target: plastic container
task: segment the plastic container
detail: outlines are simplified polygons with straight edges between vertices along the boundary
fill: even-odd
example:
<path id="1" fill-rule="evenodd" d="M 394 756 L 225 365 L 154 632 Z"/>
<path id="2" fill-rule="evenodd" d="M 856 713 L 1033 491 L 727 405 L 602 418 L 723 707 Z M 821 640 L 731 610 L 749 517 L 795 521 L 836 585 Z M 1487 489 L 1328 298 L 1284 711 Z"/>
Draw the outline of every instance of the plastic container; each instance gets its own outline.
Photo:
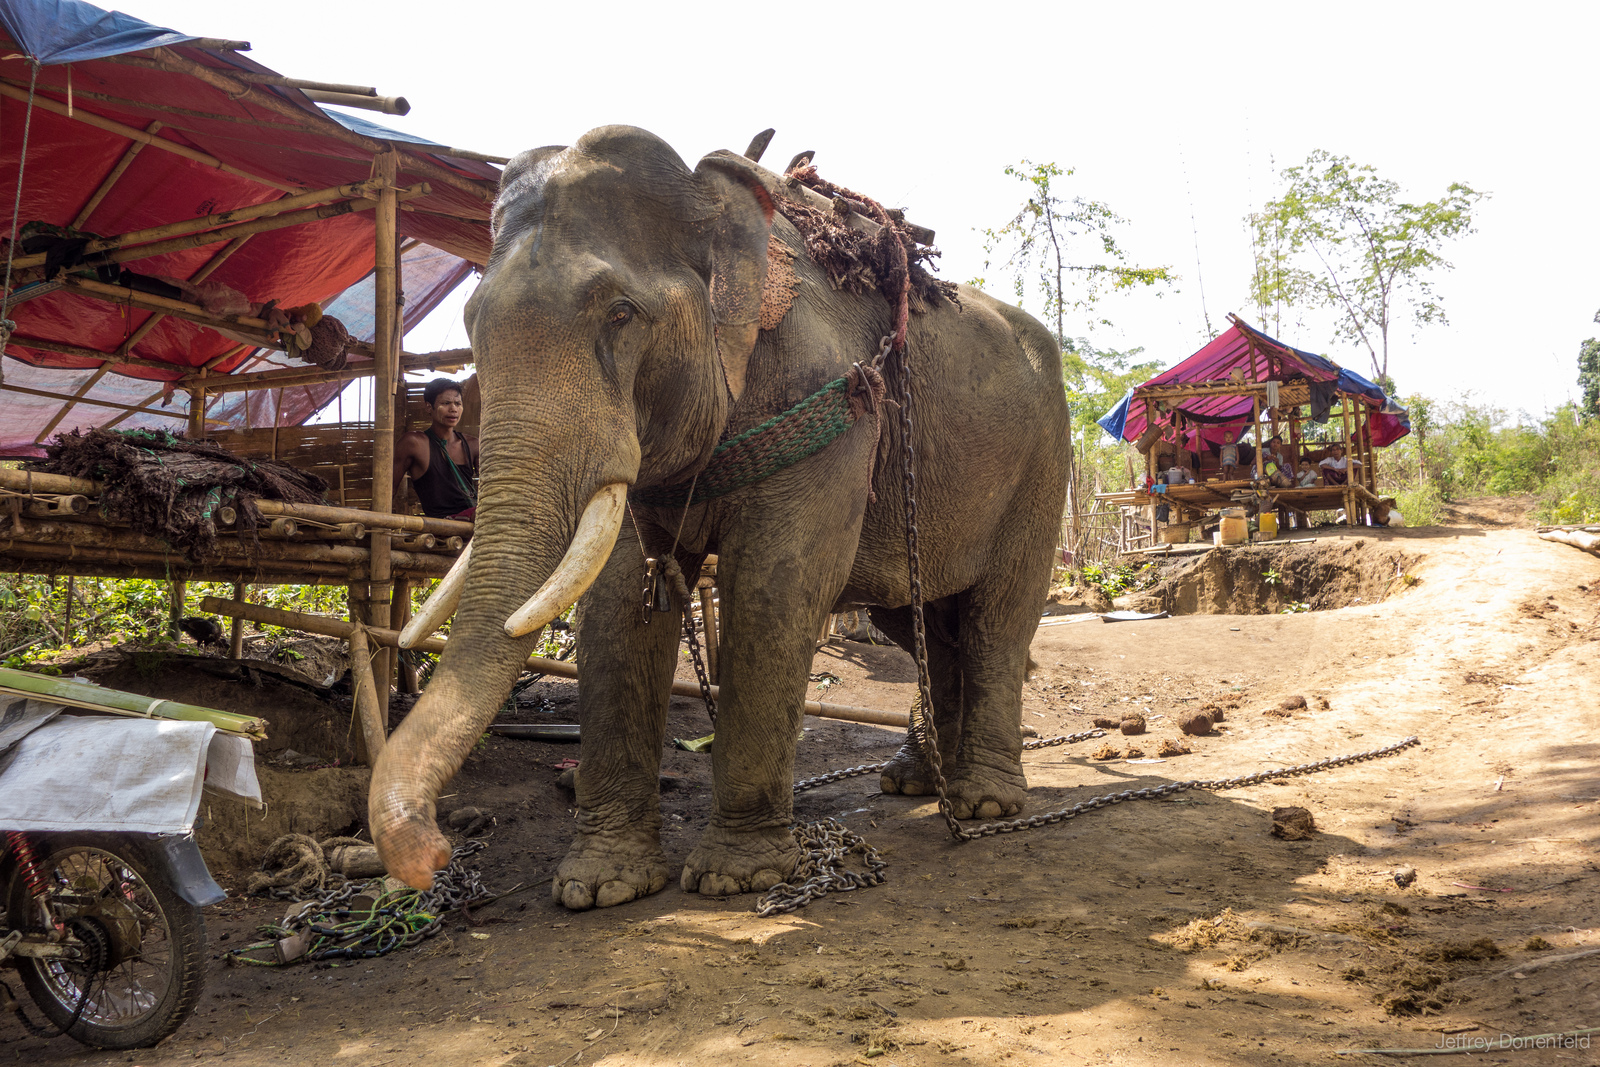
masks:
<path id="1" fill-rule="evenodd" d="M 1258 518 L 1258 537 L 1262 539 L 1275 539 L 1278 533 L 1277 516 L 1275 512 L 1263 511 Z"/>
<path id="2" fill-rule="evenodd" d="M 1242 509 L 1230 508 L 1223 510 L 1219 530 L 1219 544 L 1226 546 L 1246 543 L 1248 539 L 1248 521 Z"/>

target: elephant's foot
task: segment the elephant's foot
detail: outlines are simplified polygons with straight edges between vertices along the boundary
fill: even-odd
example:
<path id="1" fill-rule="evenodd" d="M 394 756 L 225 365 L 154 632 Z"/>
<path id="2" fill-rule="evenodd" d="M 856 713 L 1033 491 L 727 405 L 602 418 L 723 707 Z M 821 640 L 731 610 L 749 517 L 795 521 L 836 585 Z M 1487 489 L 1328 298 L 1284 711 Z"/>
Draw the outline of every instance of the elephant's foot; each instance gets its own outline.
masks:
<path id="1" fill-rule="evenodd" d="M 552 883 L 553 899 L 571 910 L 612 907 L 658 892 L 666 886 L 669 872 L 665 857 L 654 834 L 631 833 L 627 834 L 579 835 L 560 865 Z"/>
<path id="2" fill-rule="evenodd" d="M 993 819 L 1018 815 L 1025 805 L 1027 786 L 1026 778 L 1019 765 L 1013 770 L 997 770 L 993 768 L 977 766 L 957 767 L 955 774 L 949 779 L 947 792 L 955 817 L 959 819 Z"/>
<path id="3" fill-rule="evenodd" d="M 791 832 L 786 827 L 750 832 L 739 832 L 711 827 L 686 861 L 681 880 L 683 891 L 710 896 L 723 896 L 746 892 L 762 892 L 788 879 L 799 863 L 801 852 Z"/>
<path id="4" fill-rule="evenodd" d="M 885 766 L 880 774 L 880 788 L 884 793 L 912 796 L 934 795 L 937 791 L 936 780 L 931 764 L 923 757 L 919 746 L 908 741 Z M 955 760 L 947 756 L 943 764 L 947 775 Z"/>

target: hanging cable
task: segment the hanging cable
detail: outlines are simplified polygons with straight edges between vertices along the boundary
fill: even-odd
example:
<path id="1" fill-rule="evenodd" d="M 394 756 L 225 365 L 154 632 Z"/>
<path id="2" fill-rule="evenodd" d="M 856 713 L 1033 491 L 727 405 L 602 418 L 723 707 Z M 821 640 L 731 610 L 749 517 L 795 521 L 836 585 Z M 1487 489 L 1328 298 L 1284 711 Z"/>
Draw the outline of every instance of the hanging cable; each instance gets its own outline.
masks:
<path id="1" fill-rule="evenodd" d="M 15 322 L 9 318 L 9 306 L 14 255 L 18 239 L 18 226 L 20 214 L 20 206 L 36 90 L 37 78 L 40 65 L 37 60 L 32 60 L 29 90 L 25 114 L 24 130 L 20 154 L 11 228 L 7 251 L 4 284 L 0 288 L 0 298 L 5 301 L 0 310 L 0 384 L 4 383 L 3 362 L 4 349 L 8 346 L 10 337 L 16 328 Z"/>

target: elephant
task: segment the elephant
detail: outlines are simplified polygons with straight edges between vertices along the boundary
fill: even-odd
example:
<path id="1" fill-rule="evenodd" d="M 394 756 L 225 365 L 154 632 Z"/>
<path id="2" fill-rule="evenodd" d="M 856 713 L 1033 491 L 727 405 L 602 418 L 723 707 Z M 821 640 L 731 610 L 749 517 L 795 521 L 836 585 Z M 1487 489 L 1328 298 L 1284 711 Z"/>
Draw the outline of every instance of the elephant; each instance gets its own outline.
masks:
<path id="1" fill-rule="evenodd" d="M 719 445 L 789 409 L 876 354 L 896 312 L 880 292 L 836 288 L 780 211 L 785 181 L 734 152 L 711 152 L 692 170 L 664 140 L 637 128 L 607 125 L 566 146 L 528 150 L 506 165 L 493 214 L 493 254 L 464 312 L 482 391 L 480 495 L 473 541 L 402 639 L 405 644 L 455 612 L 448 645 L 426 689 L 376 760 L 369 799 L 370 830 L 390 873 L 421 888 L 451 857 L 436 823 L 435 800 L 494 716 L 545 624 L 576 601 L 582 737 L 574 839 L 552 882 L 553 897 L 571 910 L 614 906 L 663 890 L 671 873 L 660 841 L 659 768 L 684 603 L 651 621 L 642 606 L 649 559 L 675 559 L 691 580 L 708 553 L 717 554 L 722 616 L 711 821 L 681 867 L 682 889 L 717 896 L 765 890 L 790 878 L 801 855 L 792 831 L 794 762 L 814 644 L 827 614 L 866 606 L 877 627 L 909 650 L 913 631 L 902 476 L 905 437 L 891 405 L 881 403 L 820 450 L 744 487 L 691 505 L 688 493 Z M 905 356 L 912 376 L 920 571 L 934 718 L 948 795 L 958 819 L 1015 815 L 1025 802 L 1020 712 L 1028 651 L 1047 592 L 1066 490 L 1068 414 L 1057 341 L 1036 319 L 969 286 L 910 315 Z M 910 733 L 881 776 L 885 793 L 932 794 L 931 763 Z"/>

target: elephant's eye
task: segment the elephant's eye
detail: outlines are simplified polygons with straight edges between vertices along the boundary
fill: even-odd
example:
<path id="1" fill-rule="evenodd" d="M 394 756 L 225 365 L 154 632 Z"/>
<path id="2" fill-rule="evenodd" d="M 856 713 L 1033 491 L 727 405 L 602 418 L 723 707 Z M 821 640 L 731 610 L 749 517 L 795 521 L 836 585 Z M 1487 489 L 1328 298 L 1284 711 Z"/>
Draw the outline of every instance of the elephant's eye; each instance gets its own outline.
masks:
<path id="1" fill-rule="evenodd" d="M 608 317 L 608 325 L 613 328 L 618 328 L 631 321 L 635 313 L 633 306 L 626 303 L 619 303 L 610 310 Z"/>

